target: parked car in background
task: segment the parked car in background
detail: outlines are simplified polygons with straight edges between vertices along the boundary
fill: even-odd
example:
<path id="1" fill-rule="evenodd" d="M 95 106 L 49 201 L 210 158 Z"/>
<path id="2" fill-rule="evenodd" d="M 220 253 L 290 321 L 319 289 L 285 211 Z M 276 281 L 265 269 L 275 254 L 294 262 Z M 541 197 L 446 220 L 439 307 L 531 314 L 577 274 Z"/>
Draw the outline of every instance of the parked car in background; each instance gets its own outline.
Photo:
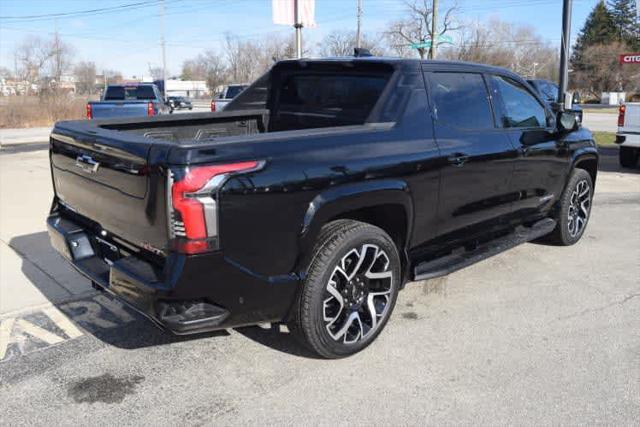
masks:
<path id="1" fill-rule="evenodd" d="M 225 109 L 228 103 L 249 86 L 248 84 L 232 84 L 224 87 L 222 92 L 215 97 L 211 102 L 211 112 L 221 111 Z"/>
<path id="2" fill-rule="evenodd" d="M 631 168 L 637 165 L 640 154 L 640 102 L 630 102 L 619 106 L 618 125 L 618 131 L 616 135 L 616 143 L 620 144 L 619 151 L 619 161 L 621 166 Z"/>
<path id="3" fill-rule="evenodd" d="M 167 99 L 167 104 L 173 109 L 178 109 L 176 110 L 185 109 L 192 110 L 193 108 L 192 102 L 189 98 L 180 96 L 168 96 Z"/>
<path id="4" fill-rule="evenodd" d="M 557 102 L 559 89 L 558 85 L 552 81 L 541 79 L 532 79 L 527 81 L 538 93 L 547 104 L 551 105 Z M 580 101 L 580 97 L 578 93 L 574 93 L 572 101 L 572 107 L 571 111 L 575 113 L 579 122 L 582 123 L 583 117 L 583 110 L 579 105 Z"/>
<path id="5" fill-rule="evenodd" d="M 399 292 L 407 282 L 443 276 L 525 242 L 545 236 L 560 245 L 572 245 L 581 238 L 588 224 L 599 156 L 591 132 L 577 125 L 574 113 L 552 111 L 523 79 L 508 70 L 475 64 L 395 58 L 340 58 L 281 62 L 234 99 L 223 112 L 201 115 L 179 115 L 139 119 L 58 122 L 51 133 L 50 156 L 54 197 L 47 225 L 53 247 L 97 286 L 121 298 L 157 324 L 180 335 L 264 322 L 288 322 L 291 331 L 322 357 L 335 358 L 357 353 L 375 340 L 389 319 Z"/>
<path id="6" fill-rule="evenodd" d="M 126 117 L 139 117 L 152 116 L 171 113 L 171 108 L 166 103 L 155 84 L 135 83 L 133 84 L 120 84 L 107 86 L 100 101 L 90 101 L 86 107 L 86 119 L 96 119 Z"/>

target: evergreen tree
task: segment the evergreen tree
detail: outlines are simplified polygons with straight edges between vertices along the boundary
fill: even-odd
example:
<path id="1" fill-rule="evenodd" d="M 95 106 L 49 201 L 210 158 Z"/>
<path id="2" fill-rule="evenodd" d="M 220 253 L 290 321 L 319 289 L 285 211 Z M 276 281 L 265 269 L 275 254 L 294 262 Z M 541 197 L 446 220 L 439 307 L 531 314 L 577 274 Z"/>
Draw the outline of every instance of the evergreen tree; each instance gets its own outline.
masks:
<path id="1" fill-rule="evenodd" d="M 636 8 L 636 0 L 611 0 L 609 3 L 609 9 L 615 29 L 618 40 L 625 43 L 634 50 L 640 49 L 640 23 Z"/>
<path id="2" fill-rule="evenodd" d="M 583 70 L 585 66 L 583 58 L 584 52 L 590 46 L 601 44 L 608 44 L 618 39 L 614 22 L 613 16 L 607 8 L 604 0 L 600 0 L 596 5 L 588 17 L 578 36 L 573 52 L 571 63 L 572 68 L 576 70 Z"/>

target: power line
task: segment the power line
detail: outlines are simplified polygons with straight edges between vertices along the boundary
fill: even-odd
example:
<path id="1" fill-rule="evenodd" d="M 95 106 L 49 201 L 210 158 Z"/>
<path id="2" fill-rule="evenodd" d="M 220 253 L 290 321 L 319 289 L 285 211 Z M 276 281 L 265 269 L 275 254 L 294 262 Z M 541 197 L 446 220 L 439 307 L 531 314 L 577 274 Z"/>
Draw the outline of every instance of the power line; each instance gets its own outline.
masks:
<path id="1" fill-rule="evenodd" d="M 37 15 L 9 16 L 0 16 L 0 20 L 14 22 L 33 22 L 49 20 L 53 20 L 61 18 L 74 18 L 88 16 L 93 16 L 123 11 L 127 11 L 139 9 L 157 5 L 160 0 L 148 0 L 139 2 L 124 4 L 116 6 L 78 11 L 69 12 L 53 13 Z M 178 2 L 183 0 L 174 0 Z"/>

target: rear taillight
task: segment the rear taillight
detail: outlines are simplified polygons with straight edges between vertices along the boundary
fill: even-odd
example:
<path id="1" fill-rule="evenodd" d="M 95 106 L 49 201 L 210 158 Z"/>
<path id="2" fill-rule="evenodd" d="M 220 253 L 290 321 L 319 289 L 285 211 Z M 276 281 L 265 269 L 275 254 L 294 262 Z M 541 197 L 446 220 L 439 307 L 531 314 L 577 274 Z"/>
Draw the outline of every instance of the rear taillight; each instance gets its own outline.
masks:
<path id="1" fill-rule="evenodd" d="M 618 122 L 618 127 L 624 127 L 625 117 L 626 108 L 625 105 L 620 105 L 619 109 Z"/>
<path id="2" fill-rule="evenodd" d="M 87 119 L 91 119 L 93 118 L 92 109 L 92 105 L 90 104 L 86 104 L 86 117 Z"/>
<path id="3" fill-rule="evenodd" d="M 152 102 L 148 102 L 147 107 L 147 115 L 150 116 L 154 116 L 155 114 L 154 106 Z"/>
<path id="4" fill-rule="evenodd" d="M 256 161 L 247 161 L 247 162 L 219 165 L 190 167 L 186 169 L 169 172 L 168 194 L 169 204 L 169 233 L 172 240 L 173 249 L 182 253 L 193 254 L 211 251 L 219 249 L 218 234 L 218 224 L 217 191 L 231 175 L 257 170 L 265 163 Z"/>
<path id="5" fill-rule="evenodd" d="M 211 112 L 216 112 L 216 105 L 215 100 L 212 100 L 211 103 Z"/>

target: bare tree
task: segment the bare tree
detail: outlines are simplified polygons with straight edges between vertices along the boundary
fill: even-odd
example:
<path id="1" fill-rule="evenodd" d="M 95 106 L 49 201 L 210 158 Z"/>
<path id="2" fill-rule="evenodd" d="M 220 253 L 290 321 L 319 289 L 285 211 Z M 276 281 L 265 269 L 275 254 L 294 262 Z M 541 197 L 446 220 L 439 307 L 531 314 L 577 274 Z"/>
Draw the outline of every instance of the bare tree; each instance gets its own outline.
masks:
<path id="1" fill-rule="evenodd" d="M 95 93 L 96 85 L 96 79 L 97 75 L 95 63 L 91 62 L 83 62 L 78 63 L 74 68 L 74 74 L 76 82 L 76 92 L 82 94 L 86 94 L 91 95 Z"/>
<path id="2" fill-rule="evenodd" d="M 121 72 L 116 70 L 111 70 L 107 69 L 109 70 L 104 70 L 103 80 L 106 80 L 106 85 L 113 84 L 118 84 L 123 82 L 123 76 Z"/>
<path id="3" fill-rule="evenodd" d="M 508 68 L 519 74 L 529 78 L 534 77 L 552 79 L 557 78 L 557 69 L 558 57 L 557 50 L 546 41 L 531 27 L 507 23 L 497 19 L 492 19 L 485 23 L 469 23 L 463 27 L 459 33 L 459 40 L 455 46 L 442 50 L 442 58 L 489 64 Z"/>
<path id="4" fill-rule="evenodd" d="M 149 72 L 151 76 L 151 77 L 154 81 L 163 79 L 163 71 L 162 67 L 156 66 L 151 67 L 150 65 L 149 70 Z M 168 75 L 167 73 L 167 77 L 168 79 Z"/>
<path id="5" fill-rule="evenodd" d="M 60 35 L 56 32 L 48 42 L 49 58 L 49 76 L 57 83 L 59 83 L 63 74 L 70 70 L 72 63 L 74 48 L 69 44 L 61 40 Z"/>
<path id="6" fill-rule="evenodd" d="M 43 75 L 46 65 L 50 59 L 52 54 L 45 40 L 39 37 L 32 36 L 26 38 L 16 47 L 15 54 L 16 61 L 19 65 L 19 79 L 24 81 L 28 84 L 26 90 L 28 94 L 33 86 L 37 83 Z"/>
<path id="7" fill-rule="evenodd" d="M 224 58 L 214 50 L 208 50 L 194 58 L 184 61 L 182 68 L 181 78 L 184 80 L 205 80 L 209 89 L 212 93 L 216 91 L 218 87 L 227 82 L 228 76 L 228 68 L 224 62 Z"/>
<path id="8" fill-rule="evenodd" d="M 7 68 L 3 66 L 0 66 L 0 78 L 4 79 L 8 79 L 12 77 L 13 77 L 13 73 Z"/>
<path id="9" fill-rule="evenodd" d="M 629 46 L 623 42 L 614 42 L 609 44 L 601 44 L 589 46 L 585 51 L 584 58 L 584 63 L 585 69 L 580 71 L 576 72 L 573 85 L 587 91 L 595 97 L 600 97 L 601 93 L 607 91 L 626 91 L 631 92 L 636 90 L 640 90 L 640 73 L 633 67 L 619 64 L 618 52 L 625 52 L 630 50 Z"/>
<path id="10" fill-rule="evenodd" d="M 336 30 L 324 37 L 317 47 L 319 47 L 321 56 L 348 56 L 353 55 L 356 44 L 356 31 L 342 31 Z M 380 40 L 375 39 L 363 33 L 361 36 L 360 47 L 370 50 L 373 55 L 383 55 L 385 50 L 380 47 Z"/>
<path id="11" fill-rule="evenodd" d="M 438 27 L 434 34 L 432 30 L 432 25 L 433 9 L 429 0 L 414 0 L 407 3 L 408 15 L 406 18 L 392 22 L 390 28 L 385 34 L 389 46 L 398 56 L 409 56 L 412 51 L 416 51 L 422 60 L 431 51 L 426 47 L 422 47 L 412 48 L 411 45 L 419 45 L 436 40 L 436 46 L 441 46 L 443 42 L 437 40 L 442 36 L 452 31 L 460 29 L 455 23 L 453 18 L 456 10 L 455 6 L 447 8 L 438 23 Z"/>
<path id="12" fill-rule="evenodd" d="M 252 81 L 261 75 L 263 70 L 256 68 L 255 64 L 256 58 L 260 58 L 264 53 L 259 44 L 248 41 L 243 41 L 238 37 L 230 33 L 226 33 L 225 52 L 229 68 L 230 77 L 234 83 L 248 82 Z"/>

